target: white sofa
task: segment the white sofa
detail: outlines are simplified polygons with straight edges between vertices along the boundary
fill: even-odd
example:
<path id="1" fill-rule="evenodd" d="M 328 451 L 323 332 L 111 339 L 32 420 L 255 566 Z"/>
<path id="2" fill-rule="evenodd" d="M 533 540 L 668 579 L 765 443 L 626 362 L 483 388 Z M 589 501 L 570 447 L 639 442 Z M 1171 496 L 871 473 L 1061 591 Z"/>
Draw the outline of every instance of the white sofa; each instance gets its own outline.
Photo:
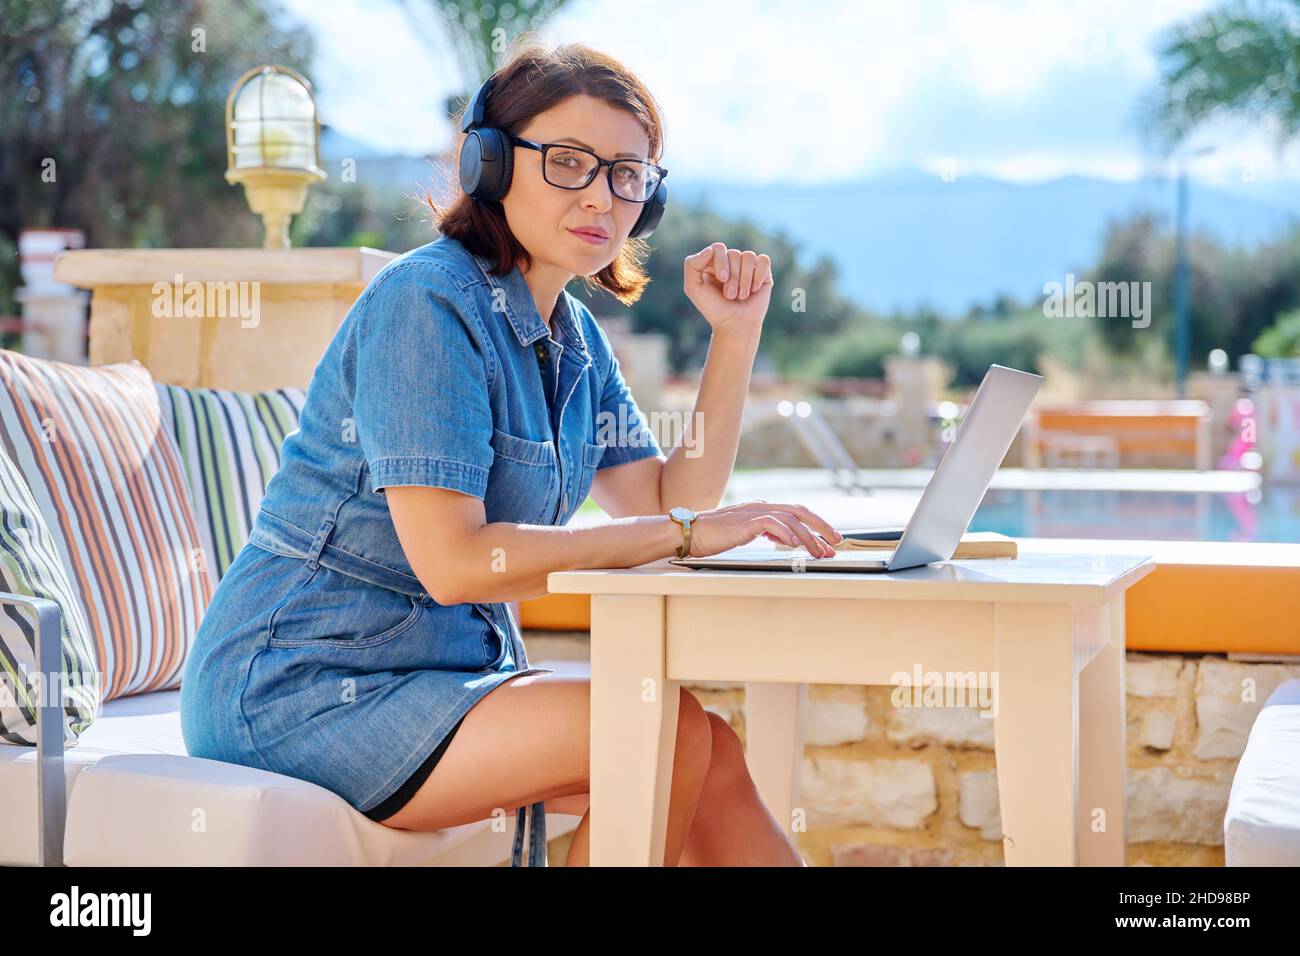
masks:
<path id="1" fill-rule="evenodd" d="M 313 783 L 265 771 L 187 755 L 180 730 L 179 689 L 111 700 L 74 747 L 64 751 L 59 708 L 40 707 L 37 748 L 0 745 L 0 865 L 136 866 L 491 866 L 510 860 L 516 814 L 432 832 L 399 831 L 370 820 L 336 794 Z M 59 656 L 58 607 L 51 601 L 0 594 L 0 602 L 25 606 L 37 615 L 38 669 L 47 674 Z M 581 818 L 566 814 L 547 814 L 548 839 L 573 831 Z M 560 674 L 589 675 L 587 662 L 538 661 Z"/>
<path id="2" fill-rule="evenodd" d="M 1225 864 L 1229 866 L 1277 866 L 1300 867 L 1300 678 L 1284 682 L 1273 691 L 1255 719 L 1245 750 L 1236 768 L 1224 822 Z"/>

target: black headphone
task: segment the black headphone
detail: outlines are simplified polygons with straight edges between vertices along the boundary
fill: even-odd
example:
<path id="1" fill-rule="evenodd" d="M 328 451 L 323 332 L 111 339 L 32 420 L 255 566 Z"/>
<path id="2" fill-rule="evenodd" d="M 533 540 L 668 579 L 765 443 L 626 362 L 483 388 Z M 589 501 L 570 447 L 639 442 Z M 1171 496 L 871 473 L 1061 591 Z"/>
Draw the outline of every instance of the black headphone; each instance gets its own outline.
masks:
<path id="1" fill-rule="evenodd" d="M 513 171 L 513 145 L 504 130 L 484 125 L 488 96 L 496 78 L 494 74 L 483 83 L 465 109 L 460 129 L 467 134 L 460 151 L 459 162 L 460 187 L 470 196 L 484 202 L 498 202 L 507 194 Z M 642 210 L 629 235 L 632 239 L 648 237 L 659 224 L 667 203 L 668 193 L 665 183 L 661 180 L 654 195 L 642 205 Z"/>

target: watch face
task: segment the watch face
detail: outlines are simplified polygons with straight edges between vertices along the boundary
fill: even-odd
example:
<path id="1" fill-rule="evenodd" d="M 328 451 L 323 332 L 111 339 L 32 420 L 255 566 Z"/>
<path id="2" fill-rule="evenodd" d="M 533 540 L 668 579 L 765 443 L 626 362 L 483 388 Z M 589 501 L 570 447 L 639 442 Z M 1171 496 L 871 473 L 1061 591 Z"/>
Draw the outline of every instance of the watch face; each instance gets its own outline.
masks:
<path id="1" fill-rule="evenodd" d="M 688 508 L 678 506 L 671 509 L 670 516 L 680 521 L 693 521 L 697 515 Z"/>

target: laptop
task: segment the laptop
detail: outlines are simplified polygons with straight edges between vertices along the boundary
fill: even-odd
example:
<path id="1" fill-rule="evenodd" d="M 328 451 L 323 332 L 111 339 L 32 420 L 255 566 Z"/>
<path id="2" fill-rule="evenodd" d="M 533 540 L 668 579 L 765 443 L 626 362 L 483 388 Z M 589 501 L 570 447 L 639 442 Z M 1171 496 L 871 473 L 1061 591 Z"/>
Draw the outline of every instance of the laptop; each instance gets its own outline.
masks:
<path id="1" fill-rule="evenodd" d="M 950 559 L 1021 425 L 1043 382 L 1043 376 L 992 364 L 973 399 L 952 443 L 946 448 L 894 550 L 873 552 L 841 551 L 830 557 L 814 557 L 801 548 L 788 553 L 747 545 L 706 557 L 670 558 L 672 565 L 701 569 L 861 572 L 882 572 L 906 569 Z"/>

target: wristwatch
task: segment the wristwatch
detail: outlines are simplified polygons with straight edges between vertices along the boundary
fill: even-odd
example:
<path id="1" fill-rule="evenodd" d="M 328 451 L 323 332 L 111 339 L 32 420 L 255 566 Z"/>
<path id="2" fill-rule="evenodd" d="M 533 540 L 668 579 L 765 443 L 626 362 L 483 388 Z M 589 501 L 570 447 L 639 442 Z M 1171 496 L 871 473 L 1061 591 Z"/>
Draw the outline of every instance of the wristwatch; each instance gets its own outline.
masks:
<path id="1" fill-rule="evenodd" d="M 696 518 L 697 514 L 689 508 L 678 506 L 669 511 L 668 516 L 682 527 L 683 533 L 683 544 L 677 549 L 677 556 L 682 559 L 690 554 L 691 524 Z"/>

